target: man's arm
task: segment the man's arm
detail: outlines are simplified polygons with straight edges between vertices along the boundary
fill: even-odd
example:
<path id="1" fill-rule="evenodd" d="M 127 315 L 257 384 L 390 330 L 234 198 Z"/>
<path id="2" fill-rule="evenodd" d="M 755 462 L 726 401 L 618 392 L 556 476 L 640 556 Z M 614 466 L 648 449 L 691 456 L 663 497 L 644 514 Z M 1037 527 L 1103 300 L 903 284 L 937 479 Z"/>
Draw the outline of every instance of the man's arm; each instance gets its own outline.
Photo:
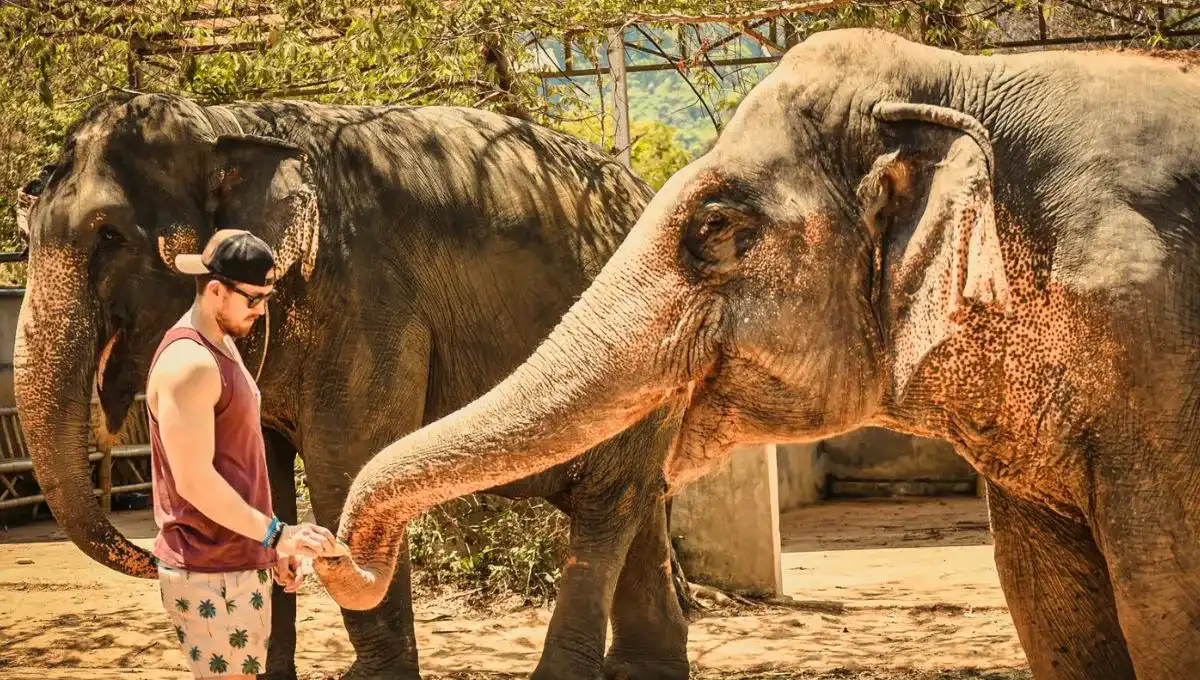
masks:
<path id="1" fill-rule="evenodd" d="M 178 493 L 208 518 L 224 527 L 257 541 L 265 539 L 271 519 L 247 503 L 216 470 L 212 463 L 215 454 L 214 407 L 221 395 L 221 380 L 219 368 L 208 350 L 193 342 L 175 342 L 164 351 L 156 364 L 153 388 L 156 392 L 156 416 L 162 441 Z M 276 548 L 280 554 L 298 554 L 310 556 L 327 556 L 340 551 L 332 535 L 322 527 L 306 524 L 297 527 L 287 526 Z"/>

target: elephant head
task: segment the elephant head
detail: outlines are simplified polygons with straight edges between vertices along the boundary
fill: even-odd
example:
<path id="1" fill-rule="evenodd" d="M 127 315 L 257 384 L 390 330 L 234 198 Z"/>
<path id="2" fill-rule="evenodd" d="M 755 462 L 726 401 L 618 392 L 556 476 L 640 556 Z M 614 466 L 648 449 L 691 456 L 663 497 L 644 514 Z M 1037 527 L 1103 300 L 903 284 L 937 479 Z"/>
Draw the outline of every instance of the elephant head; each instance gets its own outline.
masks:
<path id="1" fill-rule="evenodd" d="M 916 385 L 923 358 L 953 334 L 963 315 L 1003 311 L 1011 298 L 996 233 L 992 188 L 993 159 L 988 135 L 980 121 L 950 106 L 953 73 L 965 79 L 982 63 L 869 31 L 823 33 L 799 45 L 746 97 L 712 149 L 673 176 L 657 193 L 612 259 L 537 351 L 493 390 L 456 412 L 384 448 L 357 475 L 344 508 L 339 537 L 350 547 L 350 556 L 318 561 L 318 573 L 339 605 L 351 608 L 371 608 L 384 593 L 405 523 L 417 513 L 446 499 L 514 480 L 566 461 L 665 404 L 682 420 L 664 475 L 674 489 L 697 477 L 739 443 L 811 441 L 876 423 Z"/>
<path id="2" fill-rule="evenodd" d="M 120 534 L 104 516 L 92 492 L 86 448 L 93 383 L 97 390 L 109 433 L 118 431 L 143 383 L 158 340 L 189 306 L 195 291 L 192 281 L 174 270 L 175 254 L 198 251 L 216 229 L 233 226 L 252 230 L 277 249 L 281 274 L 294 263 L 305 278 L 312 273 L 317 243 L 316 198 L 303 152 L 279 140 L 243 134 L 228 110 L 207 109 L 179 97 L 148 95 L 108 100 L 92 108 L 69 130 L 59 159 L 22 190 L 20 221 L 29 241 L 29 280 L 18 323 L 14 362 L 16 399 L 39 485 L 55 518 L 75 544 L 95 560 L 132 576 L 156 577 L 153 557 Z"/>

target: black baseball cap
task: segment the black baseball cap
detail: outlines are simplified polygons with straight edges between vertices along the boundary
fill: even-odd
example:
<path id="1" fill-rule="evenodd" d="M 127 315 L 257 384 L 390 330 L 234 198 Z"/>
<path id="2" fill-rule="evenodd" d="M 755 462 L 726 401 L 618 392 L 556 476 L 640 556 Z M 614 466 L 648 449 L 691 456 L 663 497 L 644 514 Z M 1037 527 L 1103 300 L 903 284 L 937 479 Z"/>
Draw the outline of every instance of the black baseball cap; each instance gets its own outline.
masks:
<path id="1" fill-rule="evenodd" d="M 213 274 L 233 281 L 259 286 L 272 285 L 275 281 L 275 254 L 266 242 L 248 231 L 236 229 L 224 229 L 215 232 L 208 242 L 202 254 L 184 254 L 176 256 L 176 267 L 182 273 L 194 275 Z"/>

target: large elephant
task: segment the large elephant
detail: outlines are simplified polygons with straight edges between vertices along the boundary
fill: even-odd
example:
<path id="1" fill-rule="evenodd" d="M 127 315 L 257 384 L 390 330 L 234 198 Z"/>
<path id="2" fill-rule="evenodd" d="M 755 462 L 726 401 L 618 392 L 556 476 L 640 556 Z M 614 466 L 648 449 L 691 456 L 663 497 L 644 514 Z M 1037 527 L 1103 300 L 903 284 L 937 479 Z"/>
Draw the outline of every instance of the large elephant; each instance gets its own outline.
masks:
<path id="1" fill-rule="evenodd" d="M 152 557 L 115 530 L 92 496 L 84 447 L 94 377 L 110 432 L 120 428 L 160 337 L 193 300 L 193 282 L 172 270 L 175 253 L 194 251 L 217 228 L 233 226 L 254 230 L 276 248 L 283 273 L 267 317 L 240 346 L 250 370 L 259 375 L 276 508 L 287 522 L 297 514 L 291 464 L 297 451 L 303 457 L 316 520 L 333 529 L 356 470 L 380 447 L 484 393 L 534 350 L 619 245 L 654 192 L 600 149 L 527 122 L 472 109 L 332 106 L 305 102 L 269 102 L 205 107 L 176 96 L 145 95 L 108 101 L 92 109 L 69 131 L 59 160 L 28 186 L 29 282 L 16 337 L 15 376 L 18 404 L 40 485 L 58 522 L 78 547 L 100 563 L 134 576 L 154 577 Z M 661 469 L 676 424 L 653 414 L 634 428 L 547 472 L 490 489 L 510 497 L 546 497 L 571 516 L 570 559 L 535 678 L 596 678 L 604 673 L 639 678 L 687 678 L 686 625 L 671 579 Z M 348 677 L 418 678 L 407 553 L 378 608 L 343 613 L 357 657 Z M 274 628 L 267 668 L 270 677 L 294 676 L 295 600 L 276 587 Z M 615 635 L 605 656 L 606 624 L 611 621 Z"/>
<path id="2" fill-rule="evenodd" d="M 698 477 L 737 443 L 811 441 L 870 425 L 946 440 L 986 478 L 999 577 L 1030 664 L 1037 679 L 1158 680 L 1200 677 L 1200 114 L 1200 80 L 1182 63 L 1149 55 L 1109 52 L 968 56 L 909 42 L 883 31 L 844 30 L 819 33 L 799 45 L 745 98 L 712 150 L 670 178 L 593 284 L 528 360 L 482 398 L 380 450 L 354 480 L 339 528 L 352 556 L 319 561 L 318 573 L 339 604 L 361 608 L 377 601 L 391 575 L 398 533 L 412 515 L 443 499 L 545 470 L 629 426 L 654 408 L 682 400 L 682 422 L 665 470 L 672 490 Z"/>

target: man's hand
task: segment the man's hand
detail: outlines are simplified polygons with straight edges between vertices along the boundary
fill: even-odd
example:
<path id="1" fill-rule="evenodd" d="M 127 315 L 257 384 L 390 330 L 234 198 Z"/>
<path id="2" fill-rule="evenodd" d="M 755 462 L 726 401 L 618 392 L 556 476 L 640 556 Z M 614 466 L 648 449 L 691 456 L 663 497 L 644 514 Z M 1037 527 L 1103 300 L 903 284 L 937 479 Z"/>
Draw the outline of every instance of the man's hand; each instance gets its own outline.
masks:
<path id="1" fill-rule="evenodd" d="M 293 526 L 289 525 L 284 528 L 280 539 L 275 549 L 280 556 L 331 557 L 341 554 L 345 551 L 338 543 L 332 533 L 323 527 L 310 523 L 303 523 Z"/>
<path id="2" fill-rule="evenodd" d="M 275 582 L 284 588 L 284 591 L 288 593 L 294 593 L 298 591 L 305 579 L 304 575 L 300 573 L 299 567 L 300 559 L 292 554 L 291 556 L 279 556 L 276 562 L 273 574 Z"/>

